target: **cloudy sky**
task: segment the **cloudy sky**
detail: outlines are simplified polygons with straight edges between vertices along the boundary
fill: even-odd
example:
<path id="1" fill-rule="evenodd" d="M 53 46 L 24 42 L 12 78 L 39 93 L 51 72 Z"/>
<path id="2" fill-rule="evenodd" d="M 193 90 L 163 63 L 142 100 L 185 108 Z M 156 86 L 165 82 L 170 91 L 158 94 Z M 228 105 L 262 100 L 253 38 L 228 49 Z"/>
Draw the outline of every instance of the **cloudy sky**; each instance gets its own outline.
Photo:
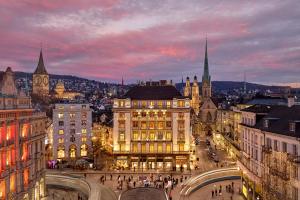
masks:
<path id="1" fill-rule="evenodd" d="M 247 81 L 272 84 L 287 84 L 300 82 L 300 4 L 298 0 L 263 0 L 257 1 L 223 0 L 65 0 L 0 0 L 0 70 L 4 70 L 5 66 L 10 66 L 15 70 L 32 72 L 36 66 L 40 48 L 42 42 L 45 63 L 49 73 L 58 74 L 69 74 L 104 81 L 119 82 L 123 76 L 126 83 L 135 82 L 139 79 L 145 80 L 170 79 L 181 82 L 181 77 L 192 76 L 202 77 L 203 67 L 205 37 L 208 37 L 208 50 L 210 71 L 213 80 L 243 80 L 243 73 L 247 73 Z"/>

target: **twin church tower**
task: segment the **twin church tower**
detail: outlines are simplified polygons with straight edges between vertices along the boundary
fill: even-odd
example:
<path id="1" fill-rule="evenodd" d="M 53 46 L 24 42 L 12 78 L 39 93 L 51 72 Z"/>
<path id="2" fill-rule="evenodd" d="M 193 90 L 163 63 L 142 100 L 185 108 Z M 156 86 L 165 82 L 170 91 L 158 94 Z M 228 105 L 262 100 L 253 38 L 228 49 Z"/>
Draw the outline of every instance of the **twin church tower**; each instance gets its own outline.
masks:
<path id="1" fill-rule="evenodd" d="M 43 57 L 42 51 L 41 49 L 37 67 L 34 73 L 33 72 L 32 83 L 32 93 L 39 96 L 48 96 L 49 94 L 49 75 L 45 67 Z"/>
<path id="2" fill-rule="evenodd" d="M 212 94 L 211 90 L 211 79 L 209 73 L 208 63 L 207 46 L 207 41 L 206 39 L 205 48 L 204 69 L 204 70 L 202 78 L 202 96 L 200 97 L 199 91 L 199 87 L 198 83 L 197 76 L 194 76 L 194 79 L 192 87 L 191 84 L 189 76 L 188 78 L 187 76 L 186 81 L 184 89 L 184 96 L 192 98 L 191 99 L 191 106 L 194 110 L 196 115 L 201 114 L 201 110 L 205 110 L 205 106 L 203 107 L 204 104 L 208 104 L 208 108 L 212 108 L 216 107 L 212 101 L 211 98 Z M 214 116 L 214 113 L 210 113 L 209 115 L 211 115 L 210 117 L 206 116 L 203 117 L 203 119 L 212 118 L 213 120 Z"/>

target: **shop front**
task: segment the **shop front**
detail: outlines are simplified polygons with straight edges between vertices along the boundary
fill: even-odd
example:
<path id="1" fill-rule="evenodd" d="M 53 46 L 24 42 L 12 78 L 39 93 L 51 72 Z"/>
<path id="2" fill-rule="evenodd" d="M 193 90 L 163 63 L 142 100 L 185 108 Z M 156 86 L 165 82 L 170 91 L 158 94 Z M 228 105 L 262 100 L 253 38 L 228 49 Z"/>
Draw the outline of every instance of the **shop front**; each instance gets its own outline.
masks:
<path id="1" fill-rule="evenodd" d="M 256 183 L 252 181 L 246 176 L 242 176 L 242 193 L 245 199 L 250 200 L 262 200 L 262 191 L 261 186 L 256 184 Z"/>
<path id="2" fill-rule="evenodd" d="M 189 168 L 189 157 L 187 156 L 176 156 L 175 165 L 176 163 L 176 171 L 181 171 L 190 169 Z"/>
<path id="3" fill-rule="evenodd" d="M 117 156 L 116 160 L 116 164 L 117 168 L 126 169 L 129 167 L 128 164 L 128 157 L 126 156 Z"/>

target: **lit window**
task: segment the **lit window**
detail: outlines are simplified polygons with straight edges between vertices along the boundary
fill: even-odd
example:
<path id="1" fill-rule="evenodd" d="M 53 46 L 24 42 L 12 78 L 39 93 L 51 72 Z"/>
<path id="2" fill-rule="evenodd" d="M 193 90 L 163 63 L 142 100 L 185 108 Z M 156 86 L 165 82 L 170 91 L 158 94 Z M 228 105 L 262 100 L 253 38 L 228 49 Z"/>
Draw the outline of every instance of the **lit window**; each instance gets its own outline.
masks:
<path id="1" fill-rule="evenodd" d="M 82 142 L 86 142 L 87 140 L 87 138 L 86 137 L 82 137 L 81 140 Z"/>
<path id="2" fill-rule="evenodd" d="M 169 108 L 171 107 L 171 101 L 167 101 L 166 104 L 168 109 Z"/>
<path id="3" fill-rule="evenodd" d="M 138 140 L 139 136 L 139 135 L 138 131 L 133 131 L 133 140 Z"/>
<path id="4" fill-rule="evenodd" d="M 59 147 L 57 151 L 59 151 L 57 153 L 57 157 L 60 159 L 64 158 L 65 156 L 64 148 L 63 147 Z"/>
<path id="5" fill-rule="evenodd" d="M 137 144 L 133 144 L 132 147 L 133 152 L 136 153 L 138 152 L 138 148 Z"/>
<path id="6" fill-rule="evenodd" d="M 155 132 L 154 131 L 150 131 L 150 140 L 155 140 Z"/>
<path id="7" fill-rule="evenodd" d="M 125 141 L 125 133 L 126 132 L 122 131 L 119 133 L 119 140 L 121 141 Z"/>
<path id="8" fill-rule="evenodd" d="M 81 145 L 81 149 L 80 154 L 82 156 L 87 156 L 87 151 L 88 149 L 86 144 L 82 144 L 84 145 Z"/>
<path id="9" fill-rule="evenodd" d="M 290 122 L 289 125 L 289 129 L 291 132 L 295 132 L 295 123 L 294 122 Z"/>
<path id="10" fill-rule="evenodd" d="M 184 107 L 184 101 L 183 100 L 179 100 L 178 103 L 178 107 Z"/>
<path id="11" fill-rule="evenodd" d="M 141 129 L 146 129 L 147 127 L 147 123 L 144 121 L 142 121 L 141 124 Z"/>
<path id="12" fill-rule="evenodd" d="M 163 140 L 163 132 L 161 131 L 160 130 L 157 134 L 157 139 L 159 140 Z"/>
<path id="13" fill-rule="evenodd" d="M 59 138 L 58 141 L 59 145 L 60 144 L 64 143 L 64 138 Z"/>
<path id="14" fill-rule="evenodd" d="M 60 119 L 64 117 L 64 114 L 63 113 L 59 113 L 58 116 L 59 120 Z"/>
<path id="15" fill-rule="evenodd" d="M 87 129 L 82 129 L 81 133 L 83 134 L 87 134 Z"/>
<path id="16" fill-rule="evenodd" d="M 162 101 L 158 101 L 157 104 L 159 108 L 162 108 L 163 106 L 163 102 Z"/>
<path id="17" fill-rule="evenodd" d="M 171 144 L 167 144 L 166 147 L 166 152 L 169 153 L 171 152 Z"/>
<path id="18" fill-rule="evenodd" d="M 69 151 L 70 157 L 71 158 L 75 158 L 76 156 L 76 148 L 73 144 L 73 146 L 71 146 Z"/>
<path id="19" fill-rule="evenodd" d="M 75 113 L 70 113 L 70 117 L 71 119 L 75 118 Z"/>
<path id="20" fill-rule="evenodd" d="M 142 101 L 141 105 L 142 103 L 142 108 L 146 108 L 147 104 L 147 102 L 146 101 Z"/>
<path id="21" fill-rule="evenodd" d="M 163 149 L 163 148 L 162 144 L 158 144 L 157 147 L 157 149 L 158 153 L 162 153 Z"/>
<path id="22" fill-rule="evenodd" d="M 171 140 L 172 137 L 172 133 L 169 131 L 167 131 L 166 134 L 166 140 Z"/>
<path id="23" fill-rule="evenodd" d="M 164 122 L 161 121 L 157 123 L 158 125 L 158 129 L 164 129 Z"/>
<path id="24" fill-rule="evenodd" d="M 179 144 L 179 151 L 184 151 L 184 144 Z"/>
<path id="25" fill-rule="evenodd" d="M 150 123 L 149 121 L 149 129 L 154 129 L 155 127 L 155 122 L 151 121 Z"/>
<path id="26" fill-rule="evenodd" d="M 146 131 L 142 131 L 141 134 L 141 136 L 142 140 L 146 140 L 147 138 L 147 132 Z"/>
<path id="27" fill-rule="evenodd" d="M 149 147 L 150 154 L 151 153 L 155 152 L 154 151 L 154 144 L 150 144 Z"/>
<path id="28" fill-rule="evenodd" d="M 142 144 L 141 146 L 142 150 L 141 148 L 142 152 L 146 152 L 146 144 Z"/>
<path id="29" fill-rule="evenodd" d="M 63 133 L 64 135 L 64 130 L 62 129 L 61 128 L 58 132 L 58 134 L 62 135 Z"/>

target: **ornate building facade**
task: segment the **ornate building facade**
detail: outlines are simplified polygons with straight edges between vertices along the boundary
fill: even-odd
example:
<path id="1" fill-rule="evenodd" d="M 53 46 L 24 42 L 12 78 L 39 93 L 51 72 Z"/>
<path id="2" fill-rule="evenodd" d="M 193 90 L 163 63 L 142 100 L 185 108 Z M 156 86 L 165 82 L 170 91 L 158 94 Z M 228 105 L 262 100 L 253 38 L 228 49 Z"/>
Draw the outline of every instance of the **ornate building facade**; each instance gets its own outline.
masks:
<path id="1" fill-rule="evenodd" d="M 33 72 L 32 85 L 32 92 L 33 94 L 41 96 L 45 96 L 49 95 L 49 74 L 48 74 L 44 64 L 42 51 L 41 49 L 37 67 L 34 73 Z"/>
<path id="2" fill-rule="evenodd" d="M 8 68 L 4 73 L 0 72 L 0 199 L 22 199 L 26 200 L 33 199 L 39 200 L 45 198 L 45 175 L 44 168 L 45 164 L 44 155 L 44 150 L 45 128 L 46 117 L 45 113 L 37 112 L 34 111 L 31 106 L 31 99 L 23 91 L 19 92 L 16 87 L 14 78 L 14 74 L 10 68 Z"/>
<path id="3" fill-rule="evenodd" d="M 166 170 L 181 170 L 189 168 L 190 136 L 190 99 L 182 96 L 173 85 L 157 84 L 155 85 L 140 85 L 135 87 L 128 91 L 124 98 L 119 98 L 114 100 L 113 111 L 114 116 L 113 135 L 113 153 L 118 167 L 143 170 L 149 169 Z"/>
<path id="4" fill-rule="evenodd" d="M 84 95 L 78 92 L 68 91 L 66 91 L 63 81 L 59 80 L 54 90 L 55 92 L 54 96 L 59 99 L 62 99 L 73 100 L 77 97 L 81 97 Z"/>

